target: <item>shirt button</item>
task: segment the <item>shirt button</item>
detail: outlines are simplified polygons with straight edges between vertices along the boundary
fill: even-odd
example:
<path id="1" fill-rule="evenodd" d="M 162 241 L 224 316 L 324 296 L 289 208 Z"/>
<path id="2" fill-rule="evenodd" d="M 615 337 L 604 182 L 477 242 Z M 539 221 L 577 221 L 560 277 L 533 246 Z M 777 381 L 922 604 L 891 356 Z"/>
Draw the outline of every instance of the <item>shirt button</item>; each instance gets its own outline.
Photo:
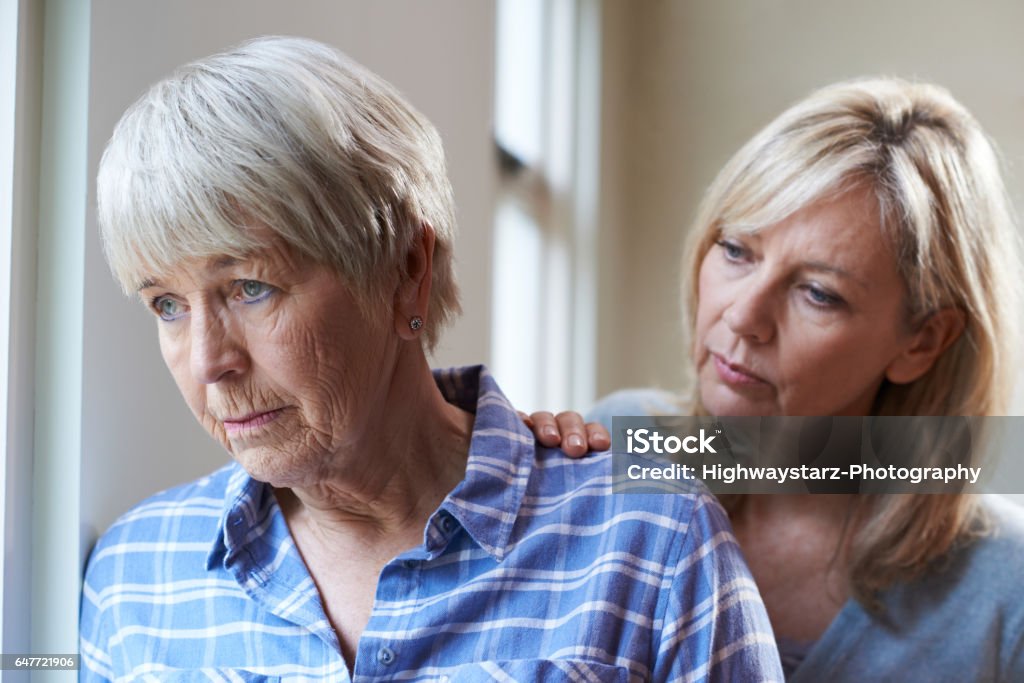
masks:
<path id="1" fill-rule="evenodd" d="M 387 666 L 391 665 L 395 659 L 395 654 L 389 647 L 383 647 L 378 650 L 377 657 L 380 664 Z"/>
<path id="2" fill-rule="evenodd" d="M 455 520 L 451 516 L 446 514 L 442 517 L 441 521 L 442 529 L 446 532 L 450 532 L 454 529 L 455 525 Z"/>

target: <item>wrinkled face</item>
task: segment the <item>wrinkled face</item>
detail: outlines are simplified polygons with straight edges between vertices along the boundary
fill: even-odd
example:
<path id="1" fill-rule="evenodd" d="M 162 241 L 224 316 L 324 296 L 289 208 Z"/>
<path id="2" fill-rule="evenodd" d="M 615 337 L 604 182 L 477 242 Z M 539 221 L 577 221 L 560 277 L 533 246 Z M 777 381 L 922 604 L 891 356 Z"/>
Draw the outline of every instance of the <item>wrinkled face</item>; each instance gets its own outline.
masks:
<path id="1" fill-rule="evenodd" d="M 879 228 L 877 204 L 868 193 L 856 190 L 833 201 L 813 204 L 783 221 L 752 234 L 723 233 L 701 262 L 694 353 L 702 402 L 711 415 L 867 415 L 880 386 L 894 360 L 911 345 L 914 337 L 905 319 L 905 288 L 897 272 L 896 261 Z"/>
<path id="2" fill-rule="evenodd" d="M 396 349 L 385 320 L 368 320 L 336 272 L 300 259 L 280 242 L 240 260 L 225 258 L 186 262 L 144 282 L 139 294 L 157 317 L 162 355 L 190 409 L 209 433 L 223 444 L 253 477 L 280 486 L 310 485 L 320 480 L 347 444 L 358 443 L 382 404 L 387 384 L 381 374 L 389 353 Z"/>

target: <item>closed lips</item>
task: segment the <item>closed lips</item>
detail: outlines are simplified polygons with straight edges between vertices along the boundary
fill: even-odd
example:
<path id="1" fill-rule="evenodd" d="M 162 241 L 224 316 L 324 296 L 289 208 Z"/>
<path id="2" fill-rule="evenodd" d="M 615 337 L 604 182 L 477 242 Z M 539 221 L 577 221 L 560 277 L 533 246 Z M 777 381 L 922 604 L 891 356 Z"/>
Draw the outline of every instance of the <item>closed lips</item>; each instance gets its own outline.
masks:
<path id="1" fill-rule="evenodd" d="M 716 369 L 718 373 L 725 381 L 735 384 L 768 384 L 767 380 L 755 374 L 743 366 L 738 364 L 731 363 L 719 355 L 712 353 Z"/>
<path id="2" fill-rule="evenodd" d="M 283 410 L 283 407 L 266 411 L 256 412 L 251 413 L 243 417 L 231 418 L 226 418 L 222 421 L 228 430 L 238 429 L 248 427 L 256 427 L 267 423 L 276 418 Z"/>

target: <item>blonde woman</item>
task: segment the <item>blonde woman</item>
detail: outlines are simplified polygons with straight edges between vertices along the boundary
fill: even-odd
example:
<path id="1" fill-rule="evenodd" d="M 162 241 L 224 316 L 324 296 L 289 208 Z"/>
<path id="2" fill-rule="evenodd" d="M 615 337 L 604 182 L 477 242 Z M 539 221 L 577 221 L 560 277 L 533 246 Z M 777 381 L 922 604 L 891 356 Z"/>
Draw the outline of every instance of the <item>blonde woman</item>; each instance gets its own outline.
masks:
<path id="1" fill-rule="evenodd" d="M 588 417 L 609 426 L 611 415 L 689 412 L 722 415 L 1005 415 L 1016 370 L 1011 353 L 1019 341 L 1021 263 L 1017 236 L 993 148 L 974 118 L 942 88 L 892 79 L 845 82 L 822 89 L 787 110 L 752 139 L 727 163 L 707 192 L 690 235 L 683 268 L 684 312 L 694 382 L 679 398 L 650 390 L 624 391 L 604 399 Z M 1024 681 L 1024 603 L 1017 594 L 1024 581 L 1024 524 L 1021 513 L 1004 502 L 967 495 L 778 495 L 726 497 L 723 502 L 767 607 L 790 681 Z M 589 433 L 592 447 L 607 447 L 607 438 L 574 414 L 532 416 L 534 431 L 547 444 L 558 431 L 570 446 Z"/>

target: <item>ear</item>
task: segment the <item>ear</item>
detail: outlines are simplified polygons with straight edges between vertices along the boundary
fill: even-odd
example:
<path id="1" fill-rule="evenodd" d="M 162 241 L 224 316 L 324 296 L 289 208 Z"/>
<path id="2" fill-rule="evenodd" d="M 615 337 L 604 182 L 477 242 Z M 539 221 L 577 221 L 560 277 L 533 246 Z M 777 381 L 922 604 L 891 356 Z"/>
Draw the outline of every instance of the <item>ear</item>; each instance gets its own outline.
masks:
<path id="1" fill-rule="evenodd" d="M 929 371 L 942 354 L 962 333 L 965 326 L 965 317 L 962 311 L 956 308 L 949 307 L 940 309 L 930 315 L 921 325 L 918 331 L 912 334 L 910 345 L 894 359 L 886 369 L 885 377 L 891 382 L 897 384 L 905 384 L 915 381 Z"/>
<path id="2" fill-rule="evenodd" d="M 419 236 L 413 242 L 406 256 L 403 272 L 395 293 L 394 304 L 394 322 L 395 330 L 401 338 L 408 340 L 416 339 L 422 332 L 422 326 L 414 329 L 410 322 L 419 317 L 424 323 L 427 317 L 432 278 L 432 263 L 435 241 L 435 233 L 433 227 L 424 222 L 420 227 Z"/>

